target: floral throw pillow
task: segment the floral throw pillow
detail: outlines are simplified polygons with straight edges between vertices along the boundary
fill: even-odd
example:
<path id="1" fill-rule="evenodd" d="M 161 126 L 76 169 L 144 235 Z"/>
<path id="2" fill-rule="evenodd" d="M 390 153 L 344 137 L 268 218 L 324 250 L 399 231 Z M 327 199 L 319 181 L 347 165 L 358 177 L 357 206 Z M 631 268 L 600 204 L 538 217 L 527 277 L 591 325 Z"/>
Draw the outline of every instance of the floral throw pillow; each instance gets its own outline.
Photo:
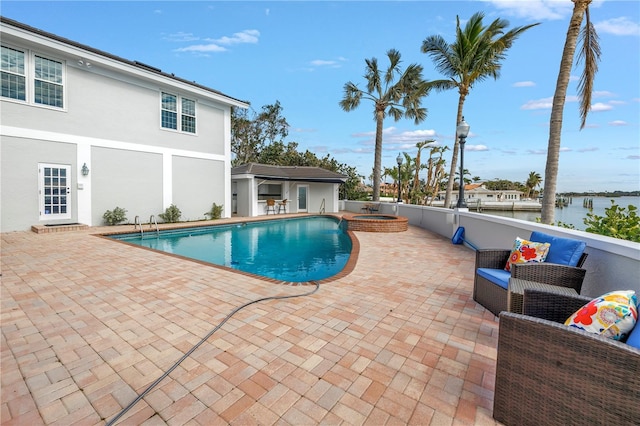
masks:
<path id="1" fill-rule="evenodd" d="M 635 325 L 638 318 L 637 296 L 633 290 L 610 292 L 592 300 L 566 320 L 565 325 L 566 325 L 597 334 L 616 340 L 625 340 L 628 335 Z"/>
<path id="2" fill-rule="evenodd" d="M 515 240 L 514 245 L 504 269 L 510 272 L 511 265 L 517 263 L 540 262 L 544 262 L 547 256 L 550 247 L 550 243 L 542 243 L 529 241 L 519 237 Z"/>

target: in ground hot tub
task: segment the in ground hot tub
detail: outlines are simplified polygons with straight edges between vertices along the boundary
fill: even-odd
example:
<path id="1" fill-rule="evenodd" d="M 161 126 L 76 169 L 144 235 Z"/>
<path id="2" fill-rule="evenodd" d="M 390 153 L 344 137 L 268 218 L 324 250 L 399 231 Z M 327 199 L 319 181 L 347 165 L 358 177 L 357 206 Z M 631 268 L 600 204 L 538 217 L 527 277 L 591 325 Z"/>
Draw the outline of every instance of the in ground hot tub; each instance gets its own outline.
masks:
<path id="1" fill-rule="evenodd" d="M 399 216 L 379 214 L 345 214 L 341 217 L 347 222 L 348 230 L 354 231 L 373 232 L 402 232 L 408 230 L 408 218 Z"/>

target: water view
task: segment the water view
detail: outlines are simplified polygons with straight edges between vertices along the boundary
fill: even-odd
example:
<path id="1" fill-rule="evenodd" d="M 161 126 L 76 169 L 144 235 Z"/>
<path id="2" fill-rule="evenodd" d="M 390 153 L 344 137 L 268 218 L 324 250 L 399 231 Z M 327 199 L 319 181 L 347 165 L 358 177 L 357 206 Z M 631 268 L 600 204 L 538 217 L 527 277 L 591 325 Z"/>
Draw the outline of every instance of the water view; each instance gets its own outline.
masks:
<path id="1" fill-rule="evenodd" d="M 585 230 L 586 226 L 583 221 L 589 213 L 600 216 L 605 216 L 605 209 L 611 206 L 611 200 L 613 200 L 617 206 L 626 208 L 630 205 L 634 205 L 640 209 L 640 197 L 636 196 L 614 197 L 585 197 L 579 196 L 570 199 L 570 204 L 562 208 L 556 208 L 555 215 L 555 221 L 573 225 L 577 230 Z M 492 215 L 514 218 L 534 222 L 541 216 L 541 212 L 486 211 L 482 213 Z M 592 200 L 592 210 L 583 206 L 583 201 L 586 199 Z"/>

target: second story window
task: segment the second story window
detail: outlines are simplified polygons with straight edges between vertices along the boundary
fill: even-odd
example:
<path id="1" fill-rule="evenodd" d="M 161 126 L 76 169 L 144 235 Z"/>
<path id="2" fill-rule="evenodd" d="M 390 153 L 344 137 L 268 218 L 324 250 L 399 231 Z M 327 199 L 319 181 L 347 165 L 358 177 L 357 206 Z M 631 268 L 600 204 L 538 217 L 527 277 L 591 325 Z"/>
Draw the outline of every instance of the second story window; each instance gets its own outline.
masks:
<path id="1" fill-rule="evenodd" d="M 1 96 L 24 101 L 26 100 L 26 87 L 25 64 L 25 52 L 3 46 L 1 48 Z"/>
<path id="2" fill-rule="evenodd" d="M 64 62 L 48 58 L 21 50 L 6 46 L 2 46 L 0 55 L 1 69 L 1 96 L 7 98 L 50 107 L 64 108 Z"/>
<path id="3" fill-rule="evenodd" d="M 192 100 L 184 98 L 178 96 L 163 92 L 161 102 L 161 127 L 167 129 L 178 130 L 178 123 L 180 123 L 180 131 L 188 133 L 196 133 L 196 102 Z"/>
<path id="4" fill-rule="evenodd" d="M 182 132 L 196 133 L 196 119 L 195 102 L 191 100 L 186 99 L 182 98 Z"/>
<path id="5" fill-rule="evenodd" d="M 35 58 L 35 78 L 34 83 L 35 103 L 62 108 L 63 106 L 63 96 L 62 63 L 36 55 Z"/>

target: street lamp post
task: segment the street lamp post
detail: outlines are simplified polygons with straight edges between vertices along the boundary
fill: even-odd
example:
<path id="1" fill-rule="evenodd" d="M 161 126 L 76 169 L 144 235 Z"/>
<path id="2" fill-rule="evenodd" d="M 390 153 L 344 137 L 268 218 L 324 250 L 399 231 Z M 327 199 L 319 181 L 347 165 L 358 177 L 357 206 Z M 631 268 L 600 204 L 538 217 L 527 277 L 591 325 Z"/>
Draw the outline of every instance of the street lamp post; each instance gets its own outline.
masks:
<path id="1" fill-rule="evenodd" d="M 401 195 L 401 173 L 402 157 L 400 153 L 399 153 L 396 159 L 398 166 L 398 197 L 397 202 L 400 203 L 402 202 Z"/>
<path id="2" fill-rule="evenodd" d="M 470 126 L 464 119 L 462 116 L 462 121 L 458 124 L 457 129 L 457 134 L 459 138 L 460 152 L 460 175 L 459 190 L 459 194 L 456 206 L 458 208 L 467 208 L 464 196 L 464 179 L 463 175 L 464 169 L 464 150 L 466 139 L 469 132 Z"/>

